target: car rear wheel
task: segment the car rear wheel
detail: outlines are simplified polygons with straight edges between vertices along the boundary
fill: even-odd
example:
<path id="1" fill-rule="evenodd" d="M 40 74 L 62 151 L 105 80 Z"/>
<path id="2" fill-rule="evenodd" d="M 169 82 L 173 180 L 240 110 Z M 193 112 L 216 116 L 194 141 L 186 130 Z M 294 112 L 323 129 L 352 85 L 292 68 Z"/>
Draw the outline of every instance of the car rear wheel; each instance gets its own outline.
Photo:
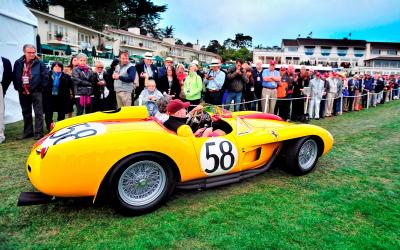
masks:
<path id="1" fill-rule="evenodd" d="M 167 162 L 157 155 L 150 154 L 150 155 L 137 156 L 132 159 L 125 159 L 115 168 L 111 177 L 111 186 L 113 203 L 118 212 L 128 215 L 142 214 L 154 210 L 164 203 L 172 192 L 175 186 L 175 181 L 172 169 Z"/>
<path id="2" fill-rule="evenodd" d="M 292 173 L 296 175 L 303 175 L 308 173 L 312 171 L 315 167 L 318 160 L 319 155 L 318 150 L 318 143 L 314 138 L 310 137 L 306 137 L 295 141 L 287 145 L 286 160 L 286 166 L 288 170 Z"/>

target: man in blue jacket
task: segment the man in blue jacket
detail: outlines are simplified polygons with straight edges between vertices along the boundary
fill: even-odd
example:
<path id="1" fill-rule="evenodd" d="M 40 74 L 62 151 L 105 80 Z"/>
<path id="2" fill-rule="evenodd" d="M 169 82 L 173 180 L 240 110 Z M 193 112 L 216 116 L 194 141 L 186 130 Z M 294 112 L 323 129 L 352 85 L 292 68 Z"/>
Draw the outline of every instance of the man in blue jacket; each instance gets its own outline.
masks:
<path id="1" fill-rule="evenodd" d="M 14 81 L 13 81 L 15 90 L 17 90 L 19 94 L 19 98 L 24 122 L 24 126 L 23 133 L 19 139 L 23 139 L 32 137 L 36 140 L 40 139 L 43 135 L 43 115 L 42 92 L 47 85 L 49 80 L 48 71 L 44 64 L 36 55 L 36 49 L 34 45 L 26 44 L 23 48 L 24 55 L 14 63 Z M 32 106 L 35 113 L 35 126 L 33 129 Z"/>

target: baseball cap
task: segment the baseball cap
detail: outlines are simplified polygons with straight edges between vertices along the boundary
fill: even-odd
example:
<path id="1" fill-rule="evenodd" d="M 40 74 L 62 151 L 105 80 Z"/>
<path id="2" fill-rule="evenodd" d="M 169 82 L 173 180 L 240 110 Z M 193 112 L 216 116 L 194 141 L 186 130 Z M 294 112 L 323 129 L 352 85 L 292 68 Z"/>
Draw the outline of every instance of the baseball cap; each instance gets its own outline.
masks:
<path id="1" fill-rule="evenodd" d="M 271 65 L 275 65 L 277 63 L 273 60 L 272 60 L 268 63 Z"/>
<path id="2" fill-rule="evenodd" d="M 321 76 L 320 72 L 316 72 L 315 74 L 318 78 L 319 77 Z"/>
<path id="3" fill-rule="evenodd" d="M 168 103 L 167 108 L 166 108 L 168 113 L 173 114 L 182 109 L 185 108 L 185 109 L 189 107 L 190 106 L 190 102 L 183 102 L 179 99 L 174 99 Z"/>

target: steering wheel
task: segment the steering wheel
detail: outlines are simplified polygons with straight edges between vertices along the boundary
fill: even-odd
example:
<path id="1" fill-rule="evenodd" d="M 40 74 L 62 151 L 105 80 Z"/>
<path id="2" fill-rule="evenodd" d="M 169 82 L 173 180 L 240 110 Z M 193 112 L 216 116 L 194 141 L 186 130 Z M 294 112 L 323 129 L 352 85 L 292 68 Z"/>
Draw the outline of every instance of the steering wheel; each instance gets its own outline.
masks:
<path id="1" fill-rule="evenodd" d="M 212 122 L 210 114 L 206 112 L 203 111 L 205 110 L 200 110 L 195 112 L 192 118 L 187 121 L 187 123 L 191 128 L 194 132 L 203 127 L 211 127 Z"/>

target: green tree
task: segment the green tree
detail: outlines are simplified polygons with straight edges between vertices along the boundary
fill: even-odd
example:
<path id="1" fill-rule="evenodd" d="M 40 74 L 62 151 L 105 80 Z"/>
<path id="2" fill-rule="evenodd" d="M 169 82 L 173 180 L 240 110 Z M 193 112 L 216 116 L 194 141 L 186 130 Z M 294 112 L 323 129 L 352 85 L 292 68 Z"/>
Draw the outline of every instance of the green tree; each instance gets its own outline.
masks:
<path id="1" fill-rule="evenodd" d="M 212 52 L 213 53 L 220 54 L 224 48 L 219 42 L 218 40 L 211 40 L 206 48 L 206 51 Z"/>
<path id="2" fill-rule="evenodd" d="M 76 0 L 72 1 L 68 0 L 23 0 L 26 6 L 42 11 L 47 12 L 49 5 L 62 5 L 65 9 L 65 18 L 70 21 L 78 23 L 82 25 L 90 27 L 97 30 L 103 30 L 105 24 L 118 28 L 125 29 L 129 27 L 139 27 L 145 33 L 152 33 L 154 37 L 160 37 L 160 30 L 157 26 L 161 18 L 161 13 L 164 13 L 167 9 L 167 5 L 156 5 L 150 0 L 113 0 L 101 1 L 101 2 L 93 0 Z"/>
<path id="3" fill-rule="evenodd" d="M 175 44 L 178 45 L 184 45 L 183 41 L 181 39 L 177 38 Z"/>
<path id="4" fill-rule="evenodd" d="M 172 25 L 170 26 L 166 26 L 161 32 L 162 36 L 165 38 L 172 38 L 174 37 L 173 32 L 174 34 L 174 29 Z"/>

